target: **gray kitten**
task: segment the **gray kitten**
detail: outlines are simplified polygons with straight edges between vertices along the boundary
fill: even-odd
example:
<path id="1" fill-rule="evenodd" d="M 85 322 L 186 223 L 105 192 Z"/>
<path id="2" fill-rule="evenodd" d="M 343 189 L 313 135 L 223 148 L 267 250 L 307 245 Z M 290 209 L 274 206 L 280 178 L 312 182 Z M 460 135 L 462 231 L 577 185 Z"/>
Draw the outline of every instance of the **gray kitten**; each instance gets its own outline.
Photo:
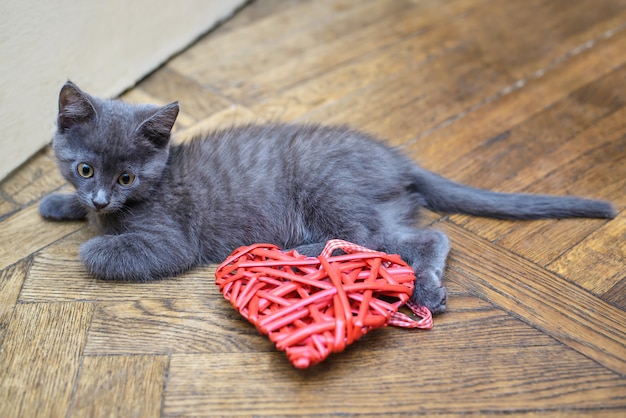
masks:
<path id="1" fill-rule="evenodd" d="M 281 124 L 251 125 L 219 131 L 183 144 L 170 145 L 170 134 L 179 110 L 177 102 L 163 107 L 127 104 L 116 100 L 103 100 L 84 93 L 70 81 L 60 91 L 58 125 L 53 145 L 62 174 L 77 190 L 72 194 L 53 194 L 43 199 L 39 208 L 42 216 L 52 220 L 89 219 L 103 234 L 83 244 L 79 254 L 89 273 L 102 279 L 149 280 L 176 275 L 201 264 L 221 262 L 238 246 L 262 242 L 297 249 L 301 254 L 318 255 L 327 239 L 340 238 L 371 248 L 398 254 L 414 268 L 417 276 L 414 301 L 437 313 L 445 309 L 446 293 L 441 280 L 449 247 L 448 238 L 439 231 L 418 229 L 413 226 L 420 205 L 433 210 L 509 219 L 584 217 L 613 218 L 616 210 L 607 202 L 577 198 L 497 193 L 459 185 L 418 167 L 411 160 L 368 135 L 341 127 Z"/>

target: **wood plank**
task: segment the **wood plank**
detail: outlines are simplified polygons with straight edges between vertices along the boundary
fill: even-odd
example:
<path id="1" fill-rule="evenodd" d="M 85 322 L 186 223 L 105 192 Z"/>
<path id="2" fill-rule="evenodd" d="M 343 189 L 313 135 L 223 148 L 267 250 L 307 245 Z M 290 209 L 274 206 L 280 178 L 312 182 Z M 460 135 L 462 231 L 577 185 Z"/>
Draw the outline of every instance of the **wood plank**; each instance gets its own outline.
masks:
<path id="1" fill-rule="evenodd" d="M 431 129 L 453 116 L 479 103 L 482 97 L 494 95 L 514 81 L 510 76 L 494 68 L 484 68 L 482 64 L 472 59 L 476 52 L 466 47 L 460 47 L 448 53 L 432 58 L 413 71 L 408 71 L 369 86 L 365 89 L 307 113 L 299 119 L 329 124 L 348 124 L 385 138 L 396 146 L 414 137 L 421 130 Z"/>
<path id="2" fill-rule="evenodd" d="M 5 193 L 11 197 L 12 201 L 21 206 L 29 204 L 36 200 L 66 184 L 60 173 L 55 161 L 52 150 L 47 147 L 33 156 L 28 163 L 5 179 L 0 184 L 0 189 Z"/>
<path id="3" fill-rule="evenodd" d="M 146 79 L 130 92 L 123 95 L 123 99 L 136 103 L 152 103 L 162 105 L 178 100 L 181 110 L 173 131 L 175 140 L 189 139 L 197 135 L 201 135 L 214 130 L 245 123 L 263 121 L 257 115 L 245 107 L 233 103 L 207 90 L 167 68 L 163 68 Z"/>
<path id="4" fill-rule="evenodd" d="M 562 168 L 535 182 L 523 191 L 534 193 L 575 194 L 605 199 L 612 202 L 620 211 L 626 207 L 626 197 L 623 192 L 626 188 L 626 168 L 623 163 L 626 152 L 623 139 L 625 126 L 608 125 L 606 134 L 602 135 L 608 142 L 585 154 L 575 161 L 564 163 Z M 607 221 L 578 219 L 580 220 L 543 221 L 535 225 L 531 223 L 522 223 L 509 230 L 499 243 L 544 266 L 550 263 L 599 227 L 612 228 L 613 234 L 624 233 L 624 229 L 619 220 Z"/>
<path id="5" fill-rule="evenodd" d="M 612 370 L 624 375 L 626 371 L 626 312 L 616 308 L 595 297 L 586 291 L 559 276 L 549 273 L 532 263 L 520 258 L 505 250 L 497 247 L 461 228 L 448 222 L 437 224 L 450 236 L 453 249 L 448 275 L 475 294 L 506 310 L 547 334 Z M 459 252 L 454 248 L 463 248 Z"/>
<path id="6" fill-rule="evenodd" d="M 466 154 L 487 141 L 498 138 L 513 127 L 540 113 L 572 92 L 612 72 L 613 69 L 626 63 L 626 57 L 622 52 L 626 47 L 626 32 L 620 32 L 614 36 L 597 44 L 591 48 L 560 63 L 539 77 L 530 79 L 521 87 L 514 87 L 493 97 L 488 97 L 475 108 L 458 114 L 429 130 L 424 131 L 405 145 L 406 152 L 421 163 L 424 167 L 438 172 L 457 181 L 468 180 L 454 170 Z"/>
<path id="7" fill-rule="evenodd" d="M 593 100 L 586 100 L 587 92 L 595 91 L 599 102 L 610 103 L 615 99 L 611 94 L 611 85 L 626 75 L 623 68 L 619 77 L 609 76 L 597 83 L 593 83 L 537 116 L 510 130 L 510 135 L 500 140 L 502 144 L 484 144 L 458 163 L 462 167 L 453 171 L 459 176 L 463 173 L 472 179 L 472 185 L 503 191 L 517 191 L 559 195 L 572 194 L 609 200 L 619 208 L 624 208 L 626 204 L 622 190 L 626 187 L 624 166 L 623 138 L 626 133 L 626 107 L 622 107 L 603 118 L 594 120 L 599 113 L 593 109 L 604 107 Z M 547 265 L 604 223 L 606 221 L 581 219 L 553 221 L 521 222 L 495 222 L 489 219 L 457 215 L 451 217 L 452 221 L 475 233 L 543 266 Z M 593 125 L 581 132 L 577 132 L 583 120 L 591 118 L 584 114 L 590 114 Z M 582 109 L 563 113 L 561 109 L 582 107 L 576 102 L 585 104 Z M 575 119 L 577 128 L 568 127 L 567 120 Z M 531 140 L 534 133 L 538 137 Z M 503 158 L 508 163 L 502 165 Z"/>
<path id="8" fill-rule="evenodd" d="M 605 224 L 602 228 L 598 229 L 547 266 L 548 269 L 575 282 L 584 288 L 596 294 L 602 295 L 610 291 L 613 287 L 626 278 L 626 217 L 620 216 L 613 221 Z M 581 270 L 580 266 L 586 266 Z"/>
<path id="9" fill-rule="evenodd" d="M 384 6 L 385 12 L 381 17 L 376 10 L 372 11 L 364 8 L 349 19 L 361 22 L 354 26 L 342 21 L 328 21 L 325 26 L 319 25 L 324 34 L 335 33 L 334 37 L 325 42 L 314 32 L 303 33 L 303 39 L 285 39 L 298 44 L 297 50 L 283 59 L 270 62 L 271 66 L 249 74 L 244 85 L 223 89 L 227 94 L 249 105 L 260 102 L 273 97 L 285 90 L 309 80 L 321 77 L 338 67 L 348 65 L 369 55 L 385 49 L 395 50 L 397 41 L 429 30 L 443 21 L 453 20 L 475 9 L 480 2 L 460 0 L 448 1 L 447 7 L 443 8 L 429 2 L 414 3 L 403 6 L 401 1 L 390 2 Z M 385 3 L 380 1 L 365 4 L 380 6 Z M 311 43 L 310 47 L 302 49 L 303 43 Z"/>
<path id="10" fill-rule="evenodd" d="M 295 7 L 302 7 L 303 3 L 307 2 L 311 3 L 313 0 L 264 0 L 260 2 L 250 2 L 240 9 L 232 16 L 212 30 L 211 36 L 221 36 L 236 29 L 244 28 L 258 23 L 268 17 L 283 13 L 290 8 Z"/>
<path id="11" fill-rule="evenodd" d="M 169 61 L 166 66 L 173 69 L 186 76 L 200 71 L 211 71 L 211 76 L 205 80 L 227 79 L 229 73 L 224 69 L 214 68 L 221 63 L 240 60 L 244 57 L 249 57 L 253 54 L 262 55 L 263 48 L 270 47 L 274 44 L 282 41 L 282 37 L 288 34 L 302 32 L 324 20 L 338 12 L 348 13 L 362 5 L 351 2 L 339 1 L 330 2 L 326 1 L 298 1 L 293 3 L 280 0 L 280 7 L 270 12 L 265 12 L 265 17 L 258 19 L 252 19 L 248 25 L 236 25 L 230 26 L 228 22 L 216 29 L 214 33 L 202 38 L 183 53 Z M 240 14 L 246 14 L 250 7 L 245 7 Z M 276 32 L 278 24 L 282 28 L 282 32 Z M 272 3 L 264 2 L 264 6 Z M 255 48 L 259 51 L 252 52 Z"/>
<path id="12" fill-rule="evenodd" d="M 216 288 L 199 297 L 189 293 L 185 299 L 143 299 L 132 302 L 98 302 L 85 351 L 86 355 L 116 354 L 120 355 L 130 352 L 140 354 L 168 354 L 173 352 L 194 353 L 240 352 L 268 351 L 273 350 L 270 341 L 261 337 L 253 326 L 240 316 L 222 296 Z"/>
<path id="13" fill-rule="evenodd" d="M 165 67 L 140 82 L 133 90 L 139 90 L 159 99 L 162 103 L 170 103 L 178 100 L 183 112 L 196 120 L 201 120 L 232 105 L 231 101 L 206 88 L 190 79 L 181 75 L 169 67 Z"/>
<path id="14" fill-rule="evenodd" d="M 210 132 L 234 126 L 250 123 L 261 123 L 265 122 L 254 113 L 245 107 L 237 105 L 232 105 L 217 112 L 184 130 L 181 131 L 174 136 L 174 141 L 185 141 L 197 137 L 202 137 Z"/>
<path id="15" fill-rule="evenodd" d="M 619 140 L 626 132 L 623 121 L 626 116 L 626 96 L 614 87 L 626 83 L 626 63 L 614 71 L 587 84 L 571 92 L 543 110 L 495 137 L 487 140 L 463 156 L 447 173 L 454 178 L 465 177 L 472 180 L 473 185 L 498 191 L 522 190 L 538 180 L 573 162 L 592 150 L 609 142 Z"/>
<path id="16" fill-rule="evenodd" d="M 442 84 L 447 87 L 455 86 L 456 91 L 442 91 L 443 96 L 430 97 L 428 101 L 423 96 L 427 95 L 421 90 L 429 88 L 431 80 L 426 80 L 423 85 L 413 86 L 416 70 L 420 74 L 443 73 L 454 72 L 457 65 L 441 65 L 445 69 L 438 71 L 429 71 L 423 68 L 415 68 L 407 75 L 409 82 L 403 81 L 404 89 L 381 88 L 380 96 L 370 97 L 364 100 L 359 94 L 357 103 L 339 101 L 334 103 L 338 93 L 352 85 L 376 76 L 366 72 L 379 69 L 383 77 L 386 71 L 397 71 L 397 67 L 408 64 L 402 61 L 402 55 L 393 57 L 396 48 L 395 44 L 393 49 L 383 50 L 383 54 L 390 54 L 392 65 L 376 63 L 377 59 L 370 66 L 365 64 L 365 60 L 332 70 L 330 74 L 321 74 L 311 81 L 311 86 L 301 83 L 296 85 L 295 92 L 279 96 L 276 102 L 272 100 L 259 104 L 260 108 L 252 108 L 267 117 L 284 119 L 289 119 L 314 105 L 332 102 L 330 107 L 302 117 L 308 120 L 341 123 L 349 123 L 363 127 L 382 136 L 395 138 L 397 130 L 402 129 L 401 135 L 414 136 L 418 125 L 423 131 L 432 128 L 432 122 L 443 123 L 456 112 L 442 114 L 442 106 L 449 106 L 458 102 L 452 99 L 456 95 L 464 98 L 467 103 L 468 88 L 476 94 L 480 89 L 482 79 L 489 86 L 496 84 L 496 80 L 490 79 L 502 66 L 485 67 L 482 61 L 480 69 L 476 69 Z M 484 14 L 469 13 L 458 20 L 442 25 L 448 32 L 457 30 L 457 33 L 448 33 L 446 42 L 438 42 L 433 37 L 432 42 L 423 42 L 427 46 L 449 44 L 461 39 L 470 45 L 463 48 L 475 54 L 476 47 L 471 44 L 471 35 L 480 32 L 477 25 L 484 26 Z M 403 104 L 403 97 L 380 104 L 392 92 L 399 91 L 404 92 L 405 89 L 420 92 L 418 104 Z M 358 115 L 368 109 L 368 103 L 376 103 L 375 109 L 379 112 L 395 108 L 390 116 L 377 116 L 367 113 Z M 441 28 L 439 25 L 436 29 L 426 31 L 423 37 L 427 39 L 429 35 Z M 493 38 L 498 40 L 497 51 L 503 51 L 500 38 Z M 462 110 L 456 109 L 458 114 L 469 107 L 458 105 Z M 272 68 L 272 74 L 281 73 L 280 69 Z M 466 57 L 462 62 L 475 61 Z M 508 4 L 500 13 L 507 11 Z M 506 83 L 499 87 L 506 88 Z M 284 74 L 295 72 L 290 70 Z M 472 19 L 475 14 L 478 18 Z"/>
<path id="17" fill-rule="evenodd" d="M 186 298 L 194 294 L 204 294 L 215 287 L 213 274 L 215 266 L 199 268 L 175 278 L 143 283 L 137 283 L 99 280 L 89 276 L 80 261 L 78 254 L 80 244 L 94 236 L 94 232 L 88 228 L 84 228 L 35 255 L 31 268 L 20 295 L 20 302 L 77 301 L 107 301 L 140 300 L 144 298 Z M 49 285 L 54 282 L 54 286 Z"/>
<path id="18" fill-rule="evenodd" d="M 274 91 L 280 85 L 292 85 L 311 76 L 311 65 L 301 65 L 293 75 L 284 75 L 262 85 L 255 79 L 263 75 L 268 76 L 277 63 L 289 63 L 295 60 L 308 60 L 310 55 L 315 55 L 318 47 L 328 44 L 334 45 L 334 53 L 324 55 L 328 60 L 327 67 L 337 60 L 345 60 L 363 53 L 363 48 L 390 41 L 390 34 L 409 33 L 412 29 L 405 25 L 407 9 L 415 8 L 420 10 L 433 5 L 411 4 L 405 1 L 386 1 L 360 3 L 360 4 L 332 1 L 322 1 L 302 4 L 272 16 L 248 27 L 233 31 L 224 37 L 216 37 L 193 47 L 186 53 L 167 64 L 180 73 L 204 85 L 211 85 L 217 90 L 245 105 L 251 104 L 251 98 L 267 94 L 256 90 L 274 87 Z M 365 44 L 359 33 L 373 25 L 381 30 L 376 38 L 370 37 Z M 197 55 L 213 56 L 212 66 L 198 65 Z M 316 60 L 316 68 L 323 64 Z M 308 17 L 304 20 L 300 17 L 304 15 Z M 352 42 L 343 41 L 349 38 Z"/>
<path id="19" fill-rule="evenodd" d="M 251 95 L 261 101 L 290 86 L 297 85 L 360 56 L 365 52 L 387 45 L 388 32 L 395 39 L 420 31 L 420 26 L 429 27 L 473 9 L 481 7 L 479 26 L 458 36 L 480 55 L 483 68 L 497 68 L 508 71 L 513 75 L 514 80 L 528 77 L 540 68 L 544 68 L 550 64 L 555 54 L 566 55 L 591 39 L 602 37 L 608 29 L 613 29 L 621 20 L 615 16 L 624 13 L 624 5 L 608 1 L 592 6 L 596 13 L 586 15 L 584 22 L 573 22 L 582 15 L 581 10 L 591 7 L 589 2 L 579 2 L 574 6 L 560 1 L 561 13 L 554 13 L 551 7 L 541 0 L 517 6 L 499 2 L 483 4 L 475 2 L 448 2 L 446 9 L 437 7 L 435 3 L 420 3 L 416 6 L 405 6 L 399 16 L 393 16 L 387 11 L 383 18 L 370 23 L 367 17 L 376 16 L 376 12 L 363 10 L 358 29 L 354 30 L 339 18 L 318 23 L 321 33 L 314 31 L 301 31 L 293 35 L 285 33 L 282 42 L 267 45 L 264 38 L 250 37 L 246 58 L 231 59 L 218 75 L 216 65 L 208 69 L 209 73 L 185 72 L 186 68 L 181 65 L 181 73 L 189 76 L 201 83 L 211 83 L 226 94 L 250 106 Z M 546 17 L 533 33 L 521 35 L 513 32 L 527 30 L 528 21 L 534 22 L 531 16 L 542 15 Z M 211 81 L 227 73 L 240 81 L 229 86 Z M 552 49 L 547 50 L 541 46 L 547 36 L 555 39 Z M 262 51 L 258 57 L 249 51 L 257 48 Z M 330 42 L 324 42 L 327 36 L 337 32 Z M 247 62 L 254 62 L 254 71 L 246 67 Z M 278 24 L 274 34 L 284 29 Z M 571 27 L 576 27 L 580 32 L 571 33 Z M 503 21 L 504 23 L 509 34 L 502 30 Z M 568 29 L 555 32 L 554 27 Z M 485 26 L 485 20 L 493 23 Z M 291 44 L 299 45 L 296 50 Z M 465 82 L 468 88 L 472 82 Z M 511 25 L 511 19 L 516 21 Z M 216 45 L 215 50 L 221 49 Z"/>
<path id="20" fill-rule="evenodd" d="M 407 10 L 415 24 L 421 23 L 422 27 L 405 37 L 400 38 L 397 42 L 332 68 L 308 80 L 303 80 L 287 90 L 274 95 L 270 98 L 252 106 L 254 111 L 270 119 L 290 120 L 351 95 L 368 94 L 367 90 L 382 83 L 387 79 L 404 75 L 414 82 L 428 76 L 445 77 L 440 72 L 454 71 L 458 63 L 476 62 L 466 55 L 476 56 L 476 46 L 470 40 L 483 26 L 484 13 L 488 8 L 501 7 L 496 4 L 481 2 L 448 2 L 446 8 L 428 8 L 424 13 L 413 10 Z M 364 107 L 369 108 L 369 103 L 373 103 L 377 107 L 396 112 L 402 109 L 401 105 L 393 105 L 365 99 L 356 106 L 347 103 L 335 106 L 319 115 L 315 116 L 316 120 L 323 121 L 337 112 L 349 113 Z M 463 95 L 462 88 L 478 90 L 469 75 L 448 84 L 457 88 L 459 95 Z M 282 66 L 271 69 L 276 78 L 298 72 L 288 66 Z M 421 89 L 429 86 L 431 80 L 425 79 L 422 86 L 405 85 L 405 89 L 414 88 L 418 97 L 424 95 Z M 461 54 L 457 61 L 444 66 L 446 61 L 439 58 L 445 54 Z M 482 65 L 486 78 L 497 70 Z M 441 105 L 453 102 L 450 91 L 448 97 L 440 102 Z M 444 61 L 424 68 L 424 64 L 434 60 Z M 412 128 L 413 134 L 420 125 L 414 121 Z M 293 66 L 301 66 L 300 60 L 294 60 Z M 325 61 L 320 59 L 317 65 L 324 65 Z M 413 117 L 419 116 L 420 112 L 415 110 Z M 394 88 L 387 88 L 387 92 L 393 92 Z"/>
<path id="21" fill-rule="evenodd" d="M 478 299 L 457 294 L 451 301 L 451 314 L 438 317 L 436 329 L 425 333 L 388 329 L 378 330 L 369 334 L 346 352 L 332 357 L 327 364 L 303 373 L 294 370 L 287 362 L 282 353 L 274 353 L 270 343 L 262 337 L 243 332 L 242 321 L 228 305 L 224 308 L 233 315 L 209 314 L 200 299 L 190 304 L 185 301 L 144 301 L 132 307 L 128 304 L 103 304 L 103 311 L 95 313 L 86 353 L 92 350 L 91 338 L 94 333 L 104 336 L 111 332 L 109 339 L 121 354 L 125 348 L 136 353 L 138 348 L 165 343 L 164 351 L 174 353 L 174 358 L 182 352 L 205 353 L 193 357 L 185 356 L 194 369 L 170 370 L 166 396 L 166 415 L 221 415 L 299 413 L 324 413 L 342 411 L 346 404 L 351 412 L 376 412 L 369 402 L 362 404 L 354 396 L 344 397 L 340 388 L 361 382 L 378 374 L 378 369 L 395 370 L 389 377 L 396 385 L 383 381 L 388 390 L 382 394 L 375 385 L 369 386 L 363 397 L 385 408 L 407 398 L 401 390 L 413 391 L 413 386 L 405 383 L 414 376 L 406 371 L 417 369 L 416 373 L 451 384 L 441 373 L 438 365 L 462 356 L 471 365 L 474 359 L 467 359 L 468 350 L 477 354 L 486 345 L 502 355 L 482 357 L 497 374 L 507 375 L 517 368 L 527 371 L 526 361 L 534 365 L 533 371 L 525 376 L 530 382 L 517 383 L 506 377 L 508 388 L 499 400 L 492 401 L 499 408 L 509 404 L 508 397 L 518 396 L 519 387 L 528 387 L 528 397 L 546 392 L 546 404 L 554 397 L 547 394 L 563 378 L 576 386 L 580 399 L 564 401 L 590 408 L 605 397 L 604 407 L 620 405 L 619 399 L 610 399 L 608 389 L 598 392 L 588 389 L 601 380 L 603 385 L 620 389 L 620 379 L 577 354 L 572 355 L 559 344 Z M 461 398 L 475 399 L 476 392 L 489 392 L 491 397 L 499 397 L 482 387 L 483 383 L 473 383 L 472 373 L 482 373 L 482 365 L 470 366 L 469 377 L 466 363 L 448 373 L 453 379 L 456 392 L 462 392 Z M 423 410 L 424 400 L 433 396 L 429 392 L 393 411 Z M 396 360 L 406 357 L 400 347 L 427 347 L 427 351 L 398 365 Z M 205 317 L 219 319 L 221 330 L 214 328 L 214 337 L 197 325 Z M 374 352 L 376 366 L 369 367 L 363 353 Z M 313 394 L 301 405 L 302 384 Z M 233 327 L 222 346 L 218 341 L 228 327 Z M 231 381 L 234 373 L 238 374 L 236 387 L 220 384 Z M 281 404 L 283 409 L 265 410 L 269 402 L 274 405 Z M 436 411 L 448 403 L 443 401 L 431 406 Z M 339 394 L 330 401 L 324 400 L 328 392 Z M 556 364 L 549 363 L 552 354 L 562 360 Z M 106 353 L 109 348 L 101 346 L 93 352 Z M 492 376 L 490 385 L 502 387 Z M 336 371 L 326 386 L 329 371 Z M 204 338 L 209 341 L 205 348 L 201 343 Z M 458 293 L 458 287 L 451 283 L 452 290 Z M 149 341 L 144 340 L 144 335 L 152 336 Z M 260 384 L 266 379 L 273 384 Z M 242 369 L 247 370 L 245 376 L 240 375 Z M 363 377 L 362 369 L 370 370 Z M 581 374 L 572 377 L 572 370 Z M 465 342 L 454 345 L 452 340 Z M 223 325 L 231 320 L 235 324 Z M 232 392 L 226 397 L 224 390 Z M 538 374 L 544 377 L 537 382 Z M 572 364 L 563 365 L 568 359 Z M 551 408 L 559 407 L 557 402 Z"/>
<path id="22" fill-rule="evenodd" d="M 592 47 L 594 43 L 615 31 L 623 29 L 623 23 L 626 16 L 626 3 L 622 0 L 584 0 L 573 3 L 568 0 L 553 0 L 519 3 L 492 3 L 483 15 L 483 27 L 474 34 L 477 45 L 487 45 L 495 41 L 507 47 L 481 48 L 481 60 L 487 65 L 497 65 L 505 67 L 516 79 L 524 79 L 583 48 Z"/>
<path id="23" fill-rule="evenodd" d="M 471 11 L 457 10 L 460 15 L 457 19 L 446 20 L 406 38 L 390 47 L 377 50 L 364 56 L 331 69 L 318 76 L 302 82 L 252 106 L 253 111 L 270 120 L 290 121 L 311 112 L 315 109 L 326 106 L 382 82 L 387 79 L 404 74 L 408 71 L 415 72 L 420 71 L 421 66 L 459 47 L 463 42 L 462 36 L 456 34 L 469 26 L 466 21 L 474 16 Z M 280 68 L 276 71 L 284 72 Z"/>
<path id="24" fill-rule="evenodd" d="M 168 361 L 167 356 L 134 356 L 88 356 L 83 359 L 71 407 L 67 416 L 76 417 L 115 416 L 122 417 L 160 417 L 161 401 Z"/>
<path id="25" fill-rule="evenodd" d="M 626 310 L 626 277 L 619 281 L 610 289 L 605 292 L 602 296 L 604 300 L 615 305 L 623 310 Z"/>
<path id="26" fill-rule="evenodd" d="M 526 38 L 488 37 L 475 41 L 476 34 L 484 30 L 485 13 L 479 13 L 465 15 L 457 21 L 452 22 L 449 37 L 455 39 L 456 31 L 460 32 L 458 36 L 462 47 L 449 51 L 446 56 L 416 68 L 406 74 L 406 80 L 380 88 L 380 96 L 369 90 L 378 86 L 370 86 L 368 90 L 357 93 L 351 102 L 349 97 L 335 102 L 302 117 L 319 121 L 329 121 L 333 123 L 347 123 L 358 126 L 373 133 L 402 142 L 415 137 L 418 132 L 426 132 L 482 105 L 485 97 L 496 97 L 514 85 L 516 79 L 508 74 L 508 67 L 499 62 L 487 64 L 482 59 L 476 60 L 477 49 L 481 50 L 481 58 L 484 51 L 508 51 L 515 47 L 506 42 L 518 43 L 522 38 L 526 43 Z M 490 5 L 488 13 L 497 20 L 506 21 L 500 14 L 511 13 L 508 3 L 504 11 Z M 534 10 L 524 3 L 522 16 Z M 409 93 L 413 92 L 413 100 L 407 100 Z M 414 84 L 423 77 L 422 84 Z M 368 106 L 371 102 L 374 106 Z"/>
<path id="27" fill-rule="evenodd" d="M 0 272 L 0 346 L 1 348 L 5 331 L 8 326 L 9 321 L 12 314 L 29 267 L 31 263 L 30 258 L 5 269 Z"/>
<path id="28" fill-rule="evenodd" d="M 79 302 L 68 304 L 18 304 L 10 321 L 0 355 L 0 416 L 24 417 L 29 416 L 65 416 L 70 404 L 70 400 L 80 361 L 81 352 L 84 345 L 93 309 L 92 304 Z"/>
<path id="29" fill-rule="evenodd" d="M 533 410 L 558 411 L 626 408 L 626 382 L 619 376 L 497 309 L 472 297 L 456 298 L 456 308 L 448 314 L 438 317 L 441 322 L 428 332 L 416 332 L 394 329 L 375 330 L 342 353 L 334 355 L 319 365 L 305 371 L 294 369 L 281 352 L 223 352 L 201 354 L 172 354 L 163 412 L 163 416 L 218 415 L 253 415 L 257 416 L 349 414 L 382 415 L 481 413 L 528 411 L 531 406 Z M 224 384 L 236 381 L 236 385 Z"/>
<path id="30" fill-rule="evenodd" d="M 7 217 L 19 208 L 19 205 L 14 202 L 12 198 L 1 190 L 0 191 L 0 221 Z"/>
<path id="31" fill-rule="evenodd" d="M 577 417 L 602 416 L 604 418 L 621 418 L 624 414 L 624 410 L 621 408 L 610 409 L 612 408 L 602 408 L 597 410 L 583 410 L 547 411 L 532 411 L 512 414 L 506 413 L 506 417 L 524 417 L 528 418 L 537 417 L 554 417 L 558 418 Z"/>
<path id="32" fill-rule="evenodd" d="M 46 246 L 77 230 L 83 226 L 84 222 L 53 222 L 42 219 L 38 212 L 38 205 L 34 204 L 1 221 L 0 222 L 0 242 L 5 243 L 9 243 L 12 245 L 4 245 L 0 246 L 0 271 Z"/>

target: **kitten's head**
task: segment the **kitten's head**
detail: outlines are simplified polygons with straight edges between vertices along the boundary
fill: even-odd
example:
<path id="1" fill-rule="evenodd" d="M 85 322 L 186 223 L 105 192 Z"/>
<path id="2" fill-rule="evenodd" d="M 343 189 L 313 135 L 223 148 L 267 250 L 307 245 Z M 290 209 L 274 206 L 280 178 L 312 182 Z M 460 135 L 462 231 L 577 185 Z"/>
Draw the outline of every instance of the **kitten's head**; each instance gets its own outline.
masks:
<path id="1" fill-rule="evenodd" d="M 103 213 L 111 213 L 121 209 L 128 203 L 148 198 L 158 185 L 168 159 L 170 134 L 179 110 L 177 102 L 161 107 L 146 105 L 132 105 L 116 100 L 104 100 L 93 97 L 83 92 L 73 83 L 67 82 L 60 91 L 59 102 L 58 128 L 52 144 L 63 176 L 75 186 L 81 203 L 91 210 Z"/>

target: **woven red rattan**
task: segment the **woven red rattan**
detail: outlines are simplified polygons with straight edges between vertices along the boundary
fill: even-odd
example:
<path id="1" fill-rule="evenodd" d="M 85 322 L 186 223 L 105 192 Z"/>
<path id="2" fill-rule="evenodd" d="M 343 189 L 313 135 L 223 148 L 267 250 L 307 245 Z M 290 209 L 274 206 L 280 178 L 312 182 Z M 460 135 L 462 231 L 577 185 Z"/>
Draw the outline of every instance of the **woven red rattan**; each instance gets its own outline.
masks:
<path id="1" fill-rule="evenodd" d="M 321 255 L 316 258 L 303 256 L 294 251 L 285 252 L 271 244 L 259 244 L 239 248 L 219 266 L 216 272 L 216 283 L 227 300 L 262 333 L 267 334 L 279 350 L 284 350 L 295 368 L 305 368 L 324 360 L 330 353 L 343 351 L 347 346 L 369 331 L 387 325 L 427 329 L 432 327 L 432 318 L 428 309 L 410 304 L 409 299 L 413 291 L 415 278 L 413 270 L 397 256 L 375 251 L 340 240 L 330 240 Z M 396 311 L 405 303 L 423 319 L 416 321 Z M 330 254 L 338 247 L 348 254 L 336 256 Z"/>

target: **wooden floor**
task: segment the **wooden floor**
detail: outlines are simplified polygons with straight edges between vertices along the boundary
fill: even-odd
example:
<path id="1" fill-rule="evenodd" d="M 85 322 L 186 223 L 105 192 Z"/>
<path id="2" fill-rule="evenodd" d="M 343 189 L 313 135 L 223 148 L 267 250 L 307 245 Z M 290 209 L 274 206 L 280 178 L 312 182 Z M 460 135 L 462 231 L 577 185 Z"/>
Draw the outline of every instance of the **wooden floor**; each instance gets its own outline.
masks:
<path id="1" fill-rule="evenodd" d="M 335 415 L 501 415 L 626 416 L 626 24 L 626 0 L 373 0 L 258 0 L 123 95 L 129 100 L 164 104 L 179 99 L 182 109 L 176 135 L 252 120 L 314 121 L 352 126 L 388 139 L 425 167 L 456 180 L 496 190 L 580 195 L 611 200 L 620 212 L 616 219 L 512 222 L 426 213 L 421 221 L 449 234 L 453 248 L 447 272 L 449 308 L 430 331 L 377 329 L 340 354 L 309 370 L 298 371 L 223 300 L 214 285 L 213 267 L 194 270 L 183 277 L 149 284 L 108 283 L 88 278 L 77 257 L 78 246 L 95 233 L 83 223 L 50 223 L 38 218 L 37 205 L 43 195 L 66 186 L 46 149 L 0 184 L 0 417 Z"/>

